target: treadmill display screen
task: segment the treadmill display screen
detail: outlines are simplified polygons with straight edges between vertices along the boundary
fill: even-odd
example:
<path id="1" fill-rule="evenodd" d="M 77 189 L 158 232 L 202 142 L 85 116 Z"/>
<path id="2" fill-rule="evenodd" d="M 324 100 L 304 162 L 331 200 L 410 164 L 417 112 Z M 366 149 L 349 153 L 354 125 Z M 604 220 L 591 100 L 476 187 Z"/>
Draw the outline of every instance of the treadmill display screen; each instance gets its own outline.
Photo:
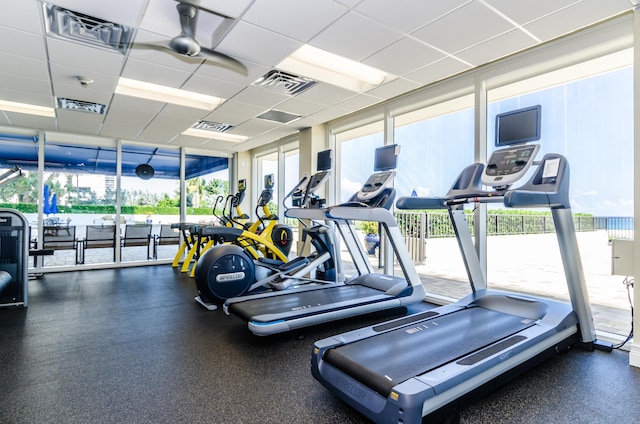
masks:
<path id="1" fill-rule="evenodd" d="M 317 157 L 317 171 L 323 171 L 330 170 L 332 166 L 332 150 L 329 149 L 324 151 L 318 152 Z"/>
<path id="2" fill-rule="evenodd" d="M 497 115 L 496 118 L 496 135 L 495 146 L 503 146 L 539 140 L 541 136 L 541 122 L 540 118 L 541 112 L 541 105 L 516 110 Z"/>
<path id="3" fill-rule="evenodd" d="M 396 144 L 382 147 L 376 149 L 375 153 L 374 166 L 374 171 L 383 171 L 392 170 L 396 168 L 397 164 L 397 157 L 399 153 L 399 149 L 400 147 Z"/>

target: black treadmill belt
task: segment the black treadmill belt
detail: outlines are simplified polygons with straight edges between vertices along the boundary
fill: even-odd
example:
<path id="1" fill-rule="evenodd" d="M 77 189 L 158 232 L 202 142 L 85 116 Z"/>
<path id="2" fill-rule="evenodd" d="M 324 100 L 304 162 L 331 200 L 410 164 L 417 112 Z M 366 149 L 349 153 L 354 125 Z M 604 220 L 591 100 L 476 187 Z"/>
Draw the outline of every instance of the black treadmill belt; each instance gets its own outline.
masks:
<path id="1" fill-rule="evenodd" d="M 439 317 L 425 320 L 419 323 L 331 349 L 325 355 L 325 361 L 386 397 L 394 386 L 408 379 L 422 374 L 505 338 L 534 324 L 533 320 L 478 307 L 474 307 Z"/>
<path id="2" fill-rule="evenodd" d="M 291 292 L 284 295 L 267 297 L 249 300 L 244 302 L 233 303 L 229 305 L 229 312 L 247 321 L 260 321 L 260 316 L 279 316 L 286 315 L 299 317 L 315 313 L 319 310 L 325 312 L 341 302 L 347 302 L 383 294 L 380 290 L 355 284 L 353 285 L 345 285 L 322 288 L 316 290 L 297 292 Z"/>

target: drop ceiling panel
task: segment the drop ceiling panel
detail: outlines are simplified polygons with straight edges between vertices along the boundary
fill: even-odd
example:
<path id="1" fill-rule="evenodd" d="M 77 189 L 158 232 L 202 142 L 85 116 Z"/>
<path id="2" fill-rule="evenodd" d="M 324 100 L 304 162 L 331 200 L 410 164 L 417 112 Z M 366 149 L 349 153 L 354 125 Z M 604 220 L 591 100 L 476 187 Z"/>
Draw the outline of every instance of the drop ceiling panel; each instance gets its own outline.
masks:
<path id="1" fill-rule="evenodd" d="M 87 70 L 116 75 L 120 74 L 125 58 L 122 54 L 66 41 L 47 37 L 47 44 L 51 63 L 74 67 Z"/>
<path id="2" fill-rule="evenodd" d="M 271 121 L 255 118 L 247 121 L 239 125 L 234 129 L 236 134 L 242 134 L 250 137 L 254 137 L 261 134 L 274 129 L 281 126 L 279 123 Z"/>
<path id="3" fill-rule="evenodd" d="M 8 88 L 4 88 L 0 89 L 0 99 L 15 102 L 26 103 L 39 106 L 52 107 L 54 106 L 54 101 L 50 93 L 47 95 L 29 92 L 27 87 L 16 87 L 18 89 Z"/>
<path id="4" fill-rule="evenodd" d="M 154 120 L 173 119 L 188 123 L 186 128 L 199 120 L 208 113 L 208 111 L 201 109 L 185 107 L 180 105 L 166 104 L 162 109 Z"/>
<path id="5" fill-rule="evenodd" d="M 593 0 L 587 0 L 572 5 L 555 13 L 540 19 L 525 26 L 525 28 L 533 33 L 542 40 L 545 41 L 575 30 L 596 21 L 604 19 L 627 10 L 629 10 L 627 0 L 611 0 L 604 2 Z"/>
<path id="6" fill-rule="evenodd" d="M 402 34 L 389 28 L 362 16 L 354 12 L 349 12 L 325 30 L 311 40 L 309 44 L 355 60 L 362 60 L 401 38 Z"/>
<path id="7" fill-rule="evenodd" d="M 49 80 L 47 64 L 46 62 L 42 60 L 2 53 L 0 53 L 0 63 L 2 63 L 1 71 L 6 74 L 17 75 L 30 78 L 45 80 Z"/>
<path id="8" fill-rule="evenodd" d="M 430 64 L 406 75 L 405 78 L 418 82 L 419 84 L 426 85 L 442 79 L 448 76 L 454 75 L 469 69 L 471 66 L 456 59 L 451 57 L 446 57 L 446 58 Z"/>
<path id="9" fill-rule="evenodd" d="M 253 7 L 244 15 L 243 19 L 250 23 L 302 42 L 306 42 L 334 22 L 342 15 L 348 11 L 346 7 L 338 4 L 331 0 L 317 0 L 301 2 L 297 0 L 272 0 L 253 3 Z"/>
<path id="10" fill-rule="evenodd" d="M 247 8 L 250 4 L 254 3 L 254 0 L 235 0 L 231 1 L 227 0 L 201 0 L 198 2 L 199 6 L 232 18 L 236 18 L 240 16 Z"/>
<path id="11" fill-rule="evenodd" d="M 46 80 L 37 79 L 19 76 L 17 75 L 8 75 L 0 72 L 0 90 L 14 90 L 17 86 L 21 88 L 22 92 L 47 96 L 51 96 L 51 84 Z"/>
<path id="12" fill-rule="evenodd" d="M 104 116 L 100 115 L 77 111 L 73 111 L 57 109 L 56 112 L 58 119 L 58 127 L 60 131 L 68 132 L 70 131 L 93 135 L 97 135 L 103 122 Z"/>
<path id="13" fill-rule="evenodd" d="M 57 87 L 66 86 L 72 86 L 84 92 L 100 92 L 99 96 L 107 99 L 103 100 L 109 102 L 117 83 L 118 77 L 114 75 L 110 75 L 99 72 L 87 70 L 69 66 L 57 64 L 51 64 L 51 74 L 55 91 Z M 88 87 L 82 87 L 76 76 L 87 78 L 94 81 Z M 57 91 L 54 92 L 58 95 Z"/>
<path id="14" fill-rule="evenodd" d="M 420 84 L 410 80 L 403 78 L 398 78 L 388 83 L 369 91 L 366 93 L 379 99 L 392 98 L 416 89 L 420 87 Z"/>
<path id="15" fill-rule="evenodd" d="M 480 2 L 471 2 L 416 31 L 412 35 L 425 42 L 448 53 L 453 53 L 467 48 L 512 29 L 513 25 Z"/>
<path id="16" fill-rule="evenodd" d="M 524 49 L 532 46 L 536 43 L 534 39 L 522 31 L 518 30 L 513 30 L 499 36 L 486 41 L 456 54 L 456 56 L 470 63 L 477 65 L 495 60 L 507 55 Z"/>
<path id="17" fill-rule="evenodd" d="M 325 105 L 312 102 L 297 97 L 293 97 L 281 103 L 277 107 L 277 109 L 283 111 L 295 111 L 295 113 L 304 116 L 308 116 L 318 112 L 327 108 L 327 106 Z"/>
<path id="18" fill-rule="evenodd" d="M 0 27 L 0 51 L 6 54 L 10 54 L 20 56 L 41 60 L 45 58 L 43 40 L 41 35 L 22 31 L 6 27 Z"/>
<path id="19" fill-rule="evenodd" d="M 225 99 L 228 99 L 245 87 L 241 85 L 211 78 L 196 74 L 187 80 L 181 88 L 185 90 L 211 95 Z"/>
<path id="20" fill-rule="evenodd" d="M 234 96 L 231 100 L 234 102 L 238 102 L 253 105 L 258 107 L 262 107 L 266 109 L 274 107 L 291 97 L 290 96 L 278 93 L 264 88 L 249 86 Z"/>
<path id="21" fill-rule="evenodd" d="M 238 22 L 225 38 L 221 42 L 216 50 L 225 53 L 230 54 L 242 61 L 242 59 L 271 67 L 276 65 L 298 48 L 300 47 L 301 43 L 275 33 L 245 22 Z"/>
<path id="22" fill-rule="evenodd" d="M 208 117 L 214 116 L 218 113 L 225 114 L 229 116 L 235 116 L 239 119 L 243 121 L 251 117 L 255 116 L 263 112 L 264 112 L 265 108 L 259 106 L 233 101 L 228 100 L 213 111 Z"/>
<path id="23" fill-rule="evenodd" d="M 423 42 L 408 37 L 400 40 L 387 47 L 364 60 L 363 63 L 388 72 L 398 76 L 401 76 L 423 66 L 426 63 L 430 63 L 445 57 L 443 53 L 427 45 Z"/>
<path id="24" fill-rule="evenodd" d="M 122 72 L 123 77 L 175 88 L 180 88 L 190 76 L 190 72 L 135 59 L 129 59 L 126 64 Z"/>
<path id="25" fill-rule="evenodd" d="M 32 115 L 9 112 L 4 112 L 8 117 L 12 125 L 21 128 L 38 128 L 44 130 L 50 130 L 54 131 L 57 130 L 55 118 L 51 118 Z"/>
<path id="26" fill-rule="evenodd" d="M 0 26 L 4 26 L 40 35 L 41 33 L 41 28 L 39 16 L 43 13 L 39 9 L 40 3 L 36 1 L 14 1 L 11 5 L 11 13 L 0 13 Z"/>
<path id="27" fill-rule="evenodd" d="M 297 95 L 298 98 L 329 106 L 334 105 L 356 95 L 354 92 L 332 85 L 324 83 L 319 83 L 311 88 Z"/>
<path id="28" fill-rule="evenodd" d="M 405 33 L 409 33 L 423 26 L 427 23 L 436 19 L 467 2 L 467 0 L 428 1 L 422 0 L 405 0 L 393 3 L 393 7 L 389 7 L 389 0 L 364 0 L 356 6 L 355 10 L 380 22 L 393 28 L 396 28 Z"/>
<path id="29" fill-rule="evenodd" d="M 494 7 L 519 24 L 522 25 L 560 10 L 577 2 L 575 0 L 544 0 L 528 1 L 498 0 L 485 0 L 486 3 Z"/>
<path id="30" fill-rule="evenodd" d="M 351 112 L 357 111 L 375 104 L 380 103 L 381 99 L 373 96 L 368 94 L 360 94 L 352 97 L 344 101 L 337 104 L 340 108 L 348 110 Z"/>

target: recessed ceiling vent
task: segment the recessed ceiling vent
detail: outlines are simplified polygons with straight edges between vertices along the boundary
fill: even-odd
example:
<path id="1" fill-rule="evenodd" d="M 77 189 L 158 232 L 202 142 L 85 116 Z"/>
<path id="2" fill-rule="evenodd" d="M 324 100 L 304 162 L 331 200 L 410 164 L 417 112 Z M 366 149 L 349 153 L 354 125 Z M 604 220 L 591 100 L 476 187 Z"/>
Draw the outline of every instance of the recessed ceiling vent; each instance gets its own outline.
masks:
<path id="1" fill-rule="evenodd" d="M 296 120 L 300 118 L 300 115 L 290 113 L 282 111 L 275 110 L 271 110 L 267 111 L 257 117 L 257 118 L 283 123 L 285 124 Z"/>
<path id="2" fill-rule="evenodd" d="M 57 108 L 60 109 L 78 111 L 103 115 L 106 113 L 107 105 L 78 100 L 57 97 Z"/>
<path id="3" fill-rule="evenodd" d="M 278 70 L 272 70 L 253 83 L 252 85 L 270 88 L 284 93 L 290 95 L 295 95 L 310 88 L 317 83 L 317 81 L 304 77 L 291 74 Z"/>
<path id="4" fill-rule="evenodd" d="M 220 123 L 202 120 L 192 126 L 192 128 L 202 130 L 216 132 L 225 132 L 235 127 L 230 124 Z"/>
<path id="5" fill-rule="evenodd" d="M 45 21 L 48 35 L 69 40 L 83 44 L 117 51 L 125 55 L 133 39 L 133 29 L 127 26 L 110 22 L 78 12 L 73 11 L 51 4 L 43 3 Z"/>

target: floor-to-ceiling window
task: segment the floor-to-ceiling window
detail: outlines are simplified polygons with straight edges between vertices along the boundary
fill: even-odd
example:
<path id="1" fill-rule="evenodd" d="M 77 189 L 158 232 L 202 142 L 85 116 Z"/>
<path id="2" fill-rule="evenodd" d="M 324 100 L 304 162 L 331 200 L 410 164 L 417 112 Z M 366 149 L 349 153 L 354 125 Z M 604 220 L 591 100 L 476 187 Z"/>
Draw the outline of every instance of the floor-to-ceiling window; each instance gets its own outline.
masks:
<path id="1" fill-rule="evenodd" d="M 566 157 L 570 166 L 570 201 L 576 224 L 579 248 L 597 329 L 622 334 L 628 333 L 631 319 L 627 288 L 623 283 L 624 276 L 611 276 L 611 238 L 625 236 L 622 230 L 627 229 L 626 237 L 632 237 L 633 195 L 633 70 L 631 66 L 631 51 L 627 50 L 506 86 L 497 87 L 488 91 L 487 152 L 495 149 L 495 118 L 498 114 L 531 106 L 541 105 L 541 131 L 539 159 L 546 153 L 560 153 Z M 543 221 L 549 211 L 507 211 L 490 209 L 488 231 L 488 282 L 501 288 L 559 298 L 568 300 L 568 293 L 555 235 L 541 227 L 538 234 L 503 235 L 492 235 L 493 223 L 514 219 L 504 214 L 523 216 L 517 220 Z M 518 269 L 531 271 L 517 273 Z"/>
<path id="2" fill-rule="evenodd" d="M 473 162 L 474 152 L 474 99 L 472 95 L 466 95 L 430 106 L 396 116 L 394 120 L 394 142 L 401 146 L 401 151 L 397 170 L 396 187 L 399 196 L 415 196 L 428 197 L 445 195 L 462 169 Z M 464 264 L 460 255 L 456 250 L 458 245 L 450 232 L 443 229 L 449 229 L 449 217 L 446 210 L 416 211 L 403 211 L 397 210 L 396 216 L 405 237 L 405 242 L 409 245 L 412 258 L 421 270 L 421 275 L 428 293 L 453 298 L 458 298 L 472 290 L 466 281 Z M 451 278 L 459 275 L 463 278 Z"/>

